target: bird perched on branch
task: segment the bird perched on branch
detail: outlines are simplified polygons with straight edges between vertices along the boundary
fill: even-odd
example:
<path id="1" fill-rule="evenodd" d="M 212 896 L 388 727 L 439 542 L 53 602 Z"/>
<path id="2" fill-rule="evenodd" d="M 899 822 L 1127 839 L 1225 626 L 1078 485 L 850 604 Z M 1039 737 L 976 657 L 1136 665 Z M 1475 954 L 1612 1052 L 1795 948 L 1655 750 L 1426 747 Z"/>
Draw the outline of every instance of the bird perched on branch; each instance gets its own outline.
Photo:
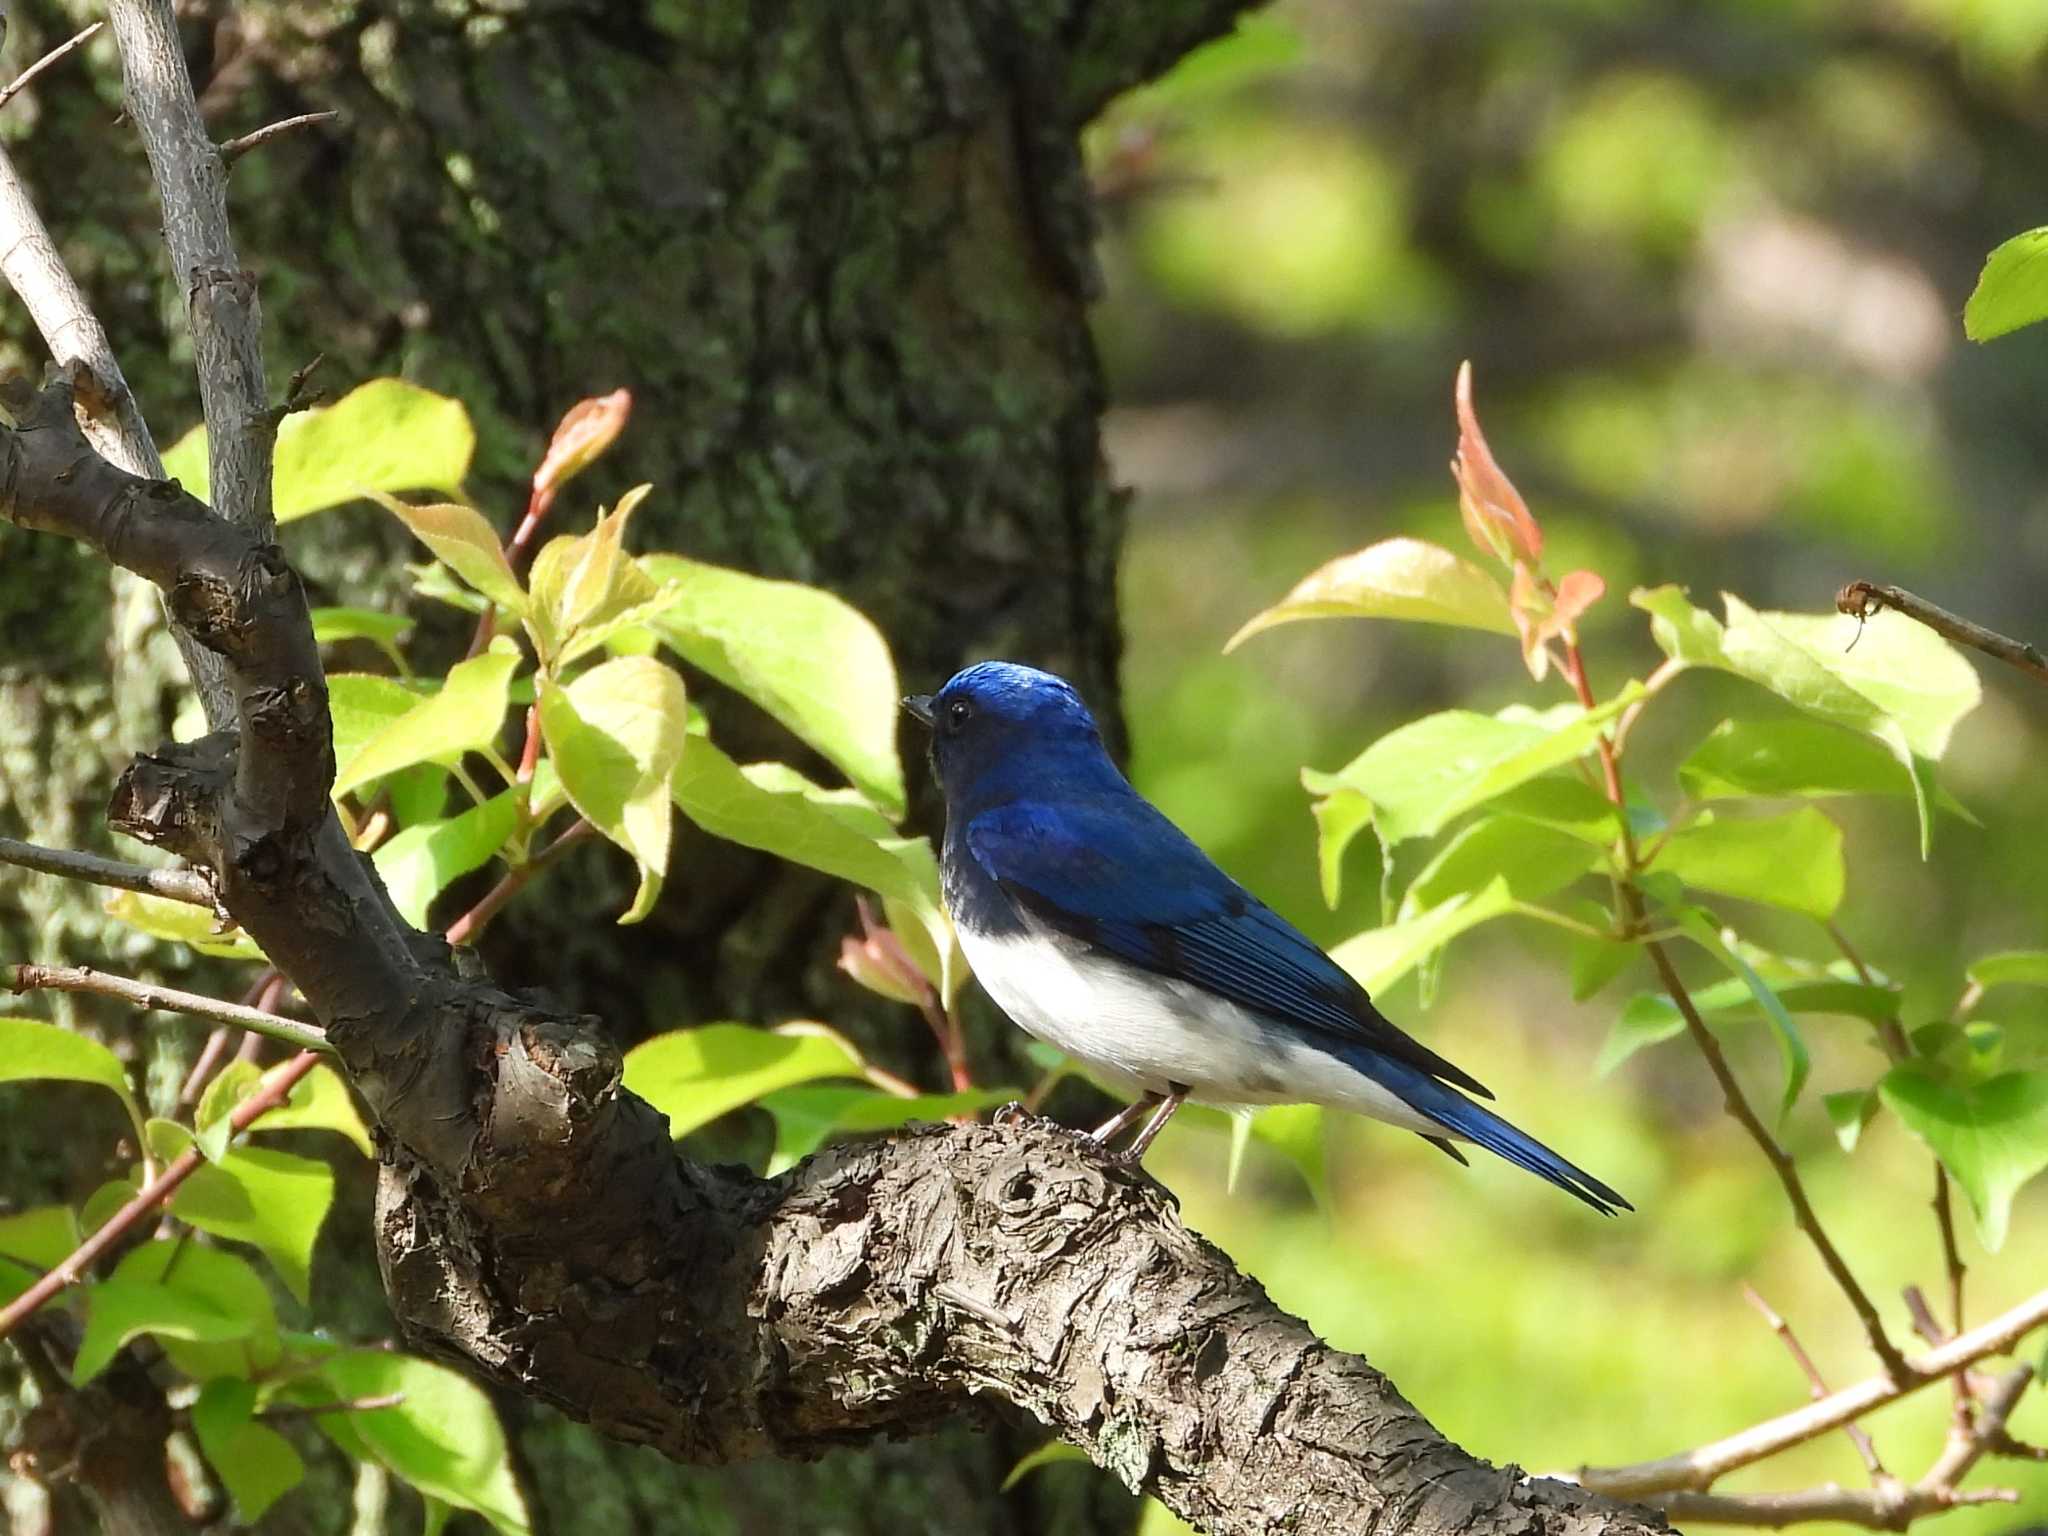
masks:
<path id="1" fill-rule="evenodd" d="M 1053 674 L 1008 662 L 983 662 L 959 672 L 936 695 L 907 697 L 904 708 L 933 731 L 931 760 L 948 808 L 942 865 L 944 898 L 974 973 L 1013 1021 L 1136 1097 L 1131 1105 L 1091 1134 L 1106 1144 L 1150 1113 L 1121 1157 L 1136 1162 L 1182 1102 L 1190 1098 L 1230 1105 L 1312 1103 L 1343 1108 L 1416 1132 L 1463 1162 L 1456 1143 L 1472 1142 L 1549 1181 L 1606 1214 L 1630 1206 L 1622 1196 L 1467 1096 L 1493 1096 L 1475 1079 L 1383 1018 L 1362 987 L 1313 943 L 1223 872 L 1122 776 L 1103 747 L 1095 721 L 1074 688 Z"/>

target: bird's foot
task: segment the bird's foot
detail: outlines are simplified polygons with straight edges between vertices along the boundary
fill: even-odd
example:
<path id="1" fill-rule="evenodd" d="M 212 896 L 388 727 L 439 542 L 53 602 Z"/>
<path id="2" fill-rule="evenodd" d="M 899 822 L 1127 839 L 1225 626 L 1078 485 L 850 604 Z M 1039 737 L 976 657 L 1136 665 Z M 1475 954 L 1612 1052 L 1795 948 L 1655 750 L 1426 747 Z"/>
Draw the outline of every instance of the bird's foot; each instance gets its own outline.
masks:
<path id="1" fill-rule="evenodd" d="M 1041 1118 L 1028 1108 L 1019 1100 L 1011 1100 L 996 1108 L 991 1117 L 991 1124 L 998 1126 L 1014 1125 Z"/>

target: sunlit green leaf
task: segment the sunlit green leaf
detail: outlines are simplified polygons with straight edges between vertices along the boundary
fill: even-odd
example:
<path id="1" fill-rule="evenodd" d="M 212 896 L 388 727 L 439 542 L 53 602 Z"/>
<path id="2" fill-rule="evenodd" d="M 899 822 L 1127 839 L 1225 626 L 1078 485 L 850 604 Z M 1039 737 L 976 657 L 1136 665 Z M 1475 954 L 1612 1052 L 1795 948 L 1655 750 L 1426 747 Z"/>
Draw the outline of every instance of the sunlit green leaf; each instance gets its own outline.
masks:
<path id="1" fill-rule="evenodd" d="M 1706 950 L 1742 981 L 1772 1027 L 1784 1065 L 1784 1086 L 1781 1101 L 1781 1114 L 1789 1110 L 1800 1094 L 1810 1070 L 1810 1056 L 1803 1037 L 1781 998 L 1765 983 L 1748 961 L 1729 944 L 1728 940 L 1705 913 L 1696 908 L 1681 908 L 1675 915 L 1682 933 Z"/>
<path id="2" fill-rule="evenodd" d="M 480 594 L 517 614 L 524 614 L 529 601 L 504 552 L 501 534 L 481 513 L 459 503 L 411 504 L 380 494 L 374 499 L 401 522 L 446 566 Z"/>
<path id="3" fill-rule="evenodd" d="M 1297 26 L 1272 12 L 1258 11 L 1239 15 L 1232 31 L 1187 53 L 1159 79 L 1135 92 L 1129 104 L 1138 111 L 1183 110 L 1194 104 L 1210 101 L 1288 69 L 1303 57 L 1307 46 Z"/>
<path id="4" fill-rule="evenodd" d="M 940 904 L 937 861 L 927 840 L 872 836 L 827 797 L 832 794 L 780 765 L 737 766 L 705 737 L 694 737 L 670 781 L 675 805 L 706 833 L 823 871 L 904 904 L 931 938 L 934 952 L 954 957 L 958 950 Z"/>
<path id="5" fill-rule="evenodd" d="M 337 750 L 337 774 L 333 792 L 337 797 L 369 782 L 421 762 L 452 763 L 468 752 L 494 745 L 504 726 L 510 682 L 521 661 L 517 644 L 500 635 L 484 653 L 454 665 L 439 691 L 412 704 L 408 711 L 373 734 L 349 760 L 344 761 Z"/>
<path id="6" fill-rule="evenodd" d="M 239 927 L 217 932 L 214 912 L 205 907 L 131 891 L 115 891 L 103 898 L 102 909 L 110 916 L 132 928 L 160 940 L 185 944 L 201 953 L 221 958 L 245 960 L 263 960 L 262 950 Z"/>
<path id="7" fill-rule="evenodd" d="M 1993 249 L 1964 308 L 1964 330 L 1968 339 L 1982 343 L 2048 317 L 2048 226 L 2014 236 Z"/>
<path id="8" fill-rule="evenodd" d="M 331 644 L 354 640 L 364 640 L 376 645 L 396 667 L 404 664 L 399 644 L 412 628 L 410 617 L 367 609 L 347 607 L 318 607 L 311 610 L 314 637 L 317 644 Z"/>
<path id="9" fill-rule="evenodd" d="M 399 912 L 412 926 L 425 930 L 432 901 L 454 880 L 484 865 L 505 845 L 518 823 L 519 797 L 515 790 L 507 790 L 454 817 L 405 826 L 377 849 L 372 859 Z"/>
<path id="10" fill-rule="evenodd" d="M 1581 778 L 1565 771 L 1536 777 L 1495 798 L 1493 808 L 1603 847 L 1615 843 L 1621 821 L 1609 799 Z M 1636 825 L 1637 836 L 1646 835 L 1643 827 Z"/>
<path id="11" fill-rule="evenodd" d="M 1749 796 L 1820 797 L 1851 794 L 1911 795 L 1916 791 L 1912 774 L 1893 753 L 1872 737 L 1853 733 L 1817 720 L 1789 717 L 1765 720 L 1743 718 L 1723 720 L 1679 767 L 1680 782 L 1687 794 L 1698 800 Z M 1936 791 L 1936 804 L 1967 819 L 1969 813 L 1945 791 Z"/>
<path id="12" fill-rule="evenodd" d="M 673 1137 L 679 1138 L 726 1113 L 775 1091 L 823 1078 L 859 1078 L 864 1064 L 841 1039 L 831 1034 L 787 1033 L 727 1023 L 705 1025 L 657 1036 L 631 1049 L 625 1059 L 623 1085 L 668 1116 Z"/>
<path id="13" fill-rule="evenodd" d="M 775 1144 L 766 1172 L 773 1176 L 809 1156 L 833 1136 L 893 1129 L 915 1122 L 939 1122 L 1022 1098 L 1020 1090 L 1006 1087 L 901 1097 L 861 1085 L 815 1081 L 761 1095 L 759 1103 L 775 1120 Z"/>
<path id="14" fill-rule="evenodd" d="M 105 1045 L 73 1031 L 41 1020 L 18 1017 L 0 1017 L 0 1083 L 43 1080 L 58 1080 L 85 1083 L 106 1088 L 117 1096 L 139 1136 L 145 1121 L 122 1064 Z"/>
<path id="15" fill-rule="evenodd" d="M 365 1157 L 375 1156 L 371 1138 L 346 1084 L 332 1068 L 317 1064 L 295 1084 L 285 1104 L 264 1112 L 251 1127 L 253 1134 L 304 1129 L 329 1130 L 347 1137 Z"/>
<path id="16" fill-rule="evenodd" d="M 1691 887 L 1799 911 L 1824 920 L 1838 909 L 1847 884 L 1840 828 L 1823 813 L 1809 805 L 1783 815 L 1758 818 L 1717 818 L 1707 815 L 1672 833 L 1658 850 L 1649 867 L 1654 871 L 1676 875 Z"/>
<path id="17" fill-rule="evenodd" d="M 1088 1463 L 1088 1456 L 1079 1448 L 1054 1439 L 1020 1458 L 1005 1476 L 999 1491 L 1007 1493 L 1031 1473 L 1049 1465 L 1071 1462 Z"/>
<path id="18" fill-rule="evenodd" d="M 1606 724 L 1643 693 L 1640 684 L 1631 682 L 1618 694 L 1591 712 L 1570 704 L 1539 712 L 1515 707 L 1491 717 L 1457 709 L 1431 715 L 1384 736 L 1336 774 L 1304 770 L 1303 782 L 1313 793 L 1324 796 L 1351 789 L 1370 802 L 1377 834 L 1389 845 L 1411 837 L 1433 834 L 1457 816 L 1591 751 Z"/>
<path id="19" fill-rule="evenodd" d="M 1492 575 L 1436 544 L 1405 537 L 1386 540 L 1329 562 L 1306 577 L 1277 603 L 1254 616 L 1224 646 L 1226 653 L 1267 629 L 1302 620 L 1345 617 L 1380 618 L 1441 624 L 1514 634 L 1506 593 Z"/>
<path id="20" fill-rule="evenodd" d="M 657 607 L 669 600 L 661 581 L 650 576 L 623 552 L 623 540 L 633 512 L 651 488 L 643 484 L 626 493 L 613 511 L 601 514 L 589 533 L 552 538 L 536 556 L 530 576 L 532 599 L 527 625 L 541 655 L 557 667 L 600 646 L 615 631 L 651 618 Z"/>
<path id="21" fill-rule="evenodd" d="M 192 1427 L 206 1458 L 234 1500 L 238 1517 L 247 1524 L 257 1521 L 268 1508 L 303 1479 L 305 1467 L 293 1445 L 274 1430 L 251 1419 L 257 1395 L 254 1385 L 228 1376 L 208 1382 L 189 1410 Z"/>
<path id="22" fill-rule="evenodd" d="M 1341 897 L 1343 859 L 1351 843 L 1359 833 L 1372 826 L 1374 814 L 1372 802 L 1355 790 L 1340 788 L 1315 800 L 1312 809 L 1318 832 L 1318 866 L 1321 891 L 1327 905 L 1334 910 Z M 1309 774 L 1305 769 L 1303 777 L 1306 788 Z"/>
<path id="23" fill-rule="evenodd" d="M 334 1176 L 327 1163 L 266 1148 L 248 1147 L 226 1150 L 215 1163 L 200 1167 L 180 1185 L 170 1204 L 172 1213 L 191 1225 L 219 1237 L 249 1243 L 263 1252 L 293 1295 L 303 1302 L 308 1299 L 312 1250 L 333 1198 Z M 167 1161 L 193 1144 L 190 1132 L 172 1122 L 156 1119 L 148 1125 L 151 1148 Z"/>
<path id="24" fill-rule="evenodd" d="M 672 829 L 671 777 L 684 757 L 689 713 L 682 679 L 673 669 L 651 658 L 628 656 L 605 660 L 564 687 L 549 687 L 540 697 L 540 721 L 550 757 L 574 806 L 600 833 L 635 857 L 641 876 L 636 900 L 620 922 L 640 921 L 651 910 L 667 867 Z"/>
<path id="25" fill-rule="evenodd" d="M 69 1207 L 60 1205 L 31 1207 L 0 1217 L 0 1254 L 44 1270 L 55 1268 L 77 1247 L 81 1236 L 77 1218 Z"/>
<path id="26" fill-rule="evenodd" d="M 1483 890 L 1466 896 L 1453 896 L 1415 918 L 1361 933 L 1332 948 L 1330 956 L 1372 993 L 1389 986 L 1457 936 L 1483 922 L 1513 911 L 1516 905 L 1505 878 L 1495 877 Z"/>
<path id="27" fill-rule="evenodd" d="M 86 1289 L 87 1323 L 73 1367 L 73 1381 L 83 1384 L 101 1373 L 125 1344 L 146 1332 L 161 1339 L 218 1344 L 276 1332 L 276 1319 L 269 1293 L 252 1268 L 241 1258 L 225 1251 L 173 1239 L 158 1239 L 141 1245 L 124 1256 L 111 1275 Z"/>
<path id="28" fill-rule="evenodd" d="M 1534 902 L 1572 883 L 1599 862 L 1600 847 L 1549 826 L 1505 813 L 1493 813 L 1476 820 L 1453 837 L 1409 885 L 1398 915 L 1404 921 L 1455 896 L 1483 890 L 1498 876 L 1506 881 L 1510 894 L 1519 901 Z"/>
<path id="29" fill-rule="evenodd" d="M 1919 1063 L 1907 1062 L 1891 1069 L 1878 1088 L 1885 1105 L 1934 1152 L 1970 1199 L 1984 1246 L 1995 1253 L 2002 1245 L 2008 1230 L 2011 1203 L 2019 1188 L 2048 1166 L 2048 1070 L 2010 1072 L 1971 1086 L 1943 1082 Z"/>
<path id="30" fill-rule="evenodd" d="M 902 768 L 897 749 L 900 691 L 888 645 L 871 621 L 839 598 L 818 588 L 764 578 L 671 555 L 655 555 L 640 562 L 650 577 L 675 591 L 671 602 L 649 622 L 666 644 L 719 681 L 747 696 L 847 775 L 893 820 L 902 817 L 906 803 Z"/>
<path id="31" fill-rule="evenodd" d="M 323 1430 L 335 1434 L 338 1420 L 345 1420 L 346 1432 L 374 1458 L 425 1495 L 479 1514 L 504 1536 L 526 1536 L 530 1519 L 510 1465 L 504 1434 L 485 1391 L 451 1369 L 414 1357 L 384 1351 L 352 1350 L 333 1355 L 319 1368 L 331 1401 L 361 1402 L 390 1397 L 400 1399 L 395 1405 L 320 1417 Z"/>
<path id="32" fill-rule="evenodd" d="M 233 1133 L 231 1119 L 234 1110 L 260 1087 L 263 1073 L 253 1062 L 234 1060 L 222 1068 L 208 1084 L 194 1113 L 193 1122 L 194 1141 L 207 1161 L 217 1162 L 226 1150 Z"/>
<path id="33" fill-rule="evenodd" d="M 273 508 L 280 524 L 379 491 L 418 490 L 457 492 L 468 469 L 476 440 L 465 409 L 459 402 L 395 378 L 380 378 L 360 385 L 332 405 L 288 414 L 278 427 L 273 474 Z M 200 500 L 211 501 L 205 428 L 196 426 L 164 455 L 165 471 Z"/>
<path id="34" fill-rule="evenodd" d="M 414 708 L 432 691 L 425 685 L 413 686 L 394 677 L 365 673 L 340 673 L 327 676 L 336 765 L 346 765 L 380 732 Z"/>
<path id="35" fill-rule="evenodd" d="M 2021 984 L 2048 988 L 2048 950 L 2000 952 L 1981 957 L 1968 968 L 1967 974 L 1970 981 L 1983 989 L 2005 984 Z"/>

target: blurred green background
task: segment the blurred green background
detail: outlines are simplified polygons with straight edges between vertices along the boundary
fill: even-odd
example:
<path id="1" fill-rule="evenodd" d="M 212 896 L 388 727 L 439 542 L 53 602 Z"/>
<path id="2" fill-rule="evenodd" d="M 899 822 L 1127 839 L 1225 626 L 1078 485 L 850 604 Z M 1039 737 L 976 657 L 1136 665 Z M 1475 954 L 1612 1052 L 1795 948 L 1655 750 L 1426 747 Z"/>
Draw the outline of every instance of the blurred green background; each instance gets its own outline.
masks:
<path id="1" fill-rule="evenodd" d="M 1232 871 L 1318 938 L 1334 942 L 1378 921 L 1376 849 L 1354 844 L 1338 911 L 1320 900 L 1302 765 L 1335 770 L 1378 734 L 1436 708 L 1560 700 L 1560 684 L 1532 685 L 1512 641 L 1461 631 L 1350 621 L 1288 626 L 1221 655 L 1230 633 L 1323 560 L 1400 532 L 1464 548 L 1451 478 L 1453 372 L 1469 356 L 1492 447 L 1546 526 L 1556 571 L 1591 564 L 1609 583 L 1583 634 L 1601 693 L 1658 660 L 1629 588 L 1675 580 L 1715 610 L 1724 588 L 1759 606 L 1822 612 L 1852 577 L 1898 583 L 2010 633 L 2048 639 L 2048 330 L 1978 347 L 1963 341 L 1960 310 L 1990 246 L 2048 217 L 2048 5 L 2039 0 L 1757 0 L 1377 5 L 1284 0 L 1098 124 L 1090 148 L 1108 225 L 1097 331 L 1113 372 L 1112 464 L 1135 493 L 1121 582 L 1135 779 Z M 1496 1087 L 1508 1115 L 1624 1189 L 1642 1213 L 1607 1223 L 1493 1160 L 1463 1172 L 1412 1138 L 1350 1119 L 1331 1130 L 1332 1219 L 1273 1154 L 1255 1148 L 1232 1195 L 1221 1136 L 1176 1127 L 1153 1162 L 1190 1217 L 1334 1344 L 1366 1352 L 1445 1432 L 1482 1455 L 1540 1470 L 1664 1455 L 1798 1405 L 1806 1383 L 1740 1290 L 1747 1280 L 1789 1319 L 1833 1386 L 1864 1378 L 1874 1364 L 1758 1156 L 1682 1039 L 1642 1053 L 1603 1080 L 1593 1060 L 1638 972 L 1573 1005 L 1563 936 L 1511 919 L 1458 942 L 1427 1010 L 1412 979 L 1381 1000 L 1390 1014 Z M 1984 826 L 1945 819 L 1923 864 L 1909 800 L 1830 802 L 1849 839 L 1851 890 L 1840 924 L 1869 960 L 1907 985 L 1910 1022 L 1946 1015 L 1970 956 L 2047 940 L 2048 692 L 1979 660 L 1987 696 L 1958 732 L 1943 777 Z M 1927 1156 L 1895 1123 L 1880 1118 L 1853 1156 L 1838 1151 L 1817 1094 L 1870 1081 L 1882 1068 L 1863 1025 L 1818 1022 L 1812 1088 L 1783 1124 L 1826 1221 L 1901 1339 L 1906 1283 L 1943 1293 Z M 1634 785 L 1671 808 L 1671 764 L 1755 691 L 1732 678 L 1686 676 L 1651 711 L 1631 752 Z M 2048 1266 L 2048 1181 L 2036 1181 L 1996 1257 L 1963 1234 L 1974 1322 L 2040 1287 Z M 1868 1423 L 1891 1472 L 1917 1478 L 1939 1447 L 1948 1401 L 1932 1390 Z M 1839 1433 L 1725 1481 L 1727 1491 L 1866 1481 Z M 2027 1500 L 1940 1517 L 1957 1534 L 2037 1526 L 2048 1513 L 2048 1466 L 1993 1463 L 1973 1480 L 2013 1482 Z M 1730 1046 L 1756 1099 L 1773 1101 L 1777 1059 L 1761 1029 Z M 2014 990 L 1986 1012 L 2015 1032 L 2048 1029 L 2043 995 Z M 2033 1393 L 2015 1432 L 2048 1439 L 2048 1396 Z"/>

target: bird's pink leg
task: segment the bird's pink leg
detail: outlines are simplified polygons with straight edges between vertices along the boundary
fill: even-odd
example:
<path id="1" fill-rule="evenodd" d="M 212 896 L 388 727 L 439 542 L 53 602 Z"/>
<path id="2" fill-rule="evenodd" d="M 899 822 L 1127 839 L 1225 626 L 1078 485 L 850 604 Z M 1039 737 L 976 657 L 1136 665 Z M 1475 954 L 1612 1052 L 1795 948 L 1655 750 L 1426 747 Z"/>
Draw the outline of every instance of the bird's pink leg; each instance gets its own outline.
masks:
<path id="1" fill-rule="evenodd" d="M 1159 1100 L 1159 1095 L 1148 1092 L 1090 1133 L 1091 1139 L 1099 1143 L 1107 1143 L 1122 1133 L 1141 1116 L 1151 1109 Z"/>
<path id="2" fill-rule="evenodd" d="M 1137 1136 L 1121 1155 L 1120 1161 L 1134 1164 L 1140 1161 L 1151 1143 L 1186 1099 L 1190 1089 L 1176 1086 L 1171 1094 L 1164 1098 Z"/>

